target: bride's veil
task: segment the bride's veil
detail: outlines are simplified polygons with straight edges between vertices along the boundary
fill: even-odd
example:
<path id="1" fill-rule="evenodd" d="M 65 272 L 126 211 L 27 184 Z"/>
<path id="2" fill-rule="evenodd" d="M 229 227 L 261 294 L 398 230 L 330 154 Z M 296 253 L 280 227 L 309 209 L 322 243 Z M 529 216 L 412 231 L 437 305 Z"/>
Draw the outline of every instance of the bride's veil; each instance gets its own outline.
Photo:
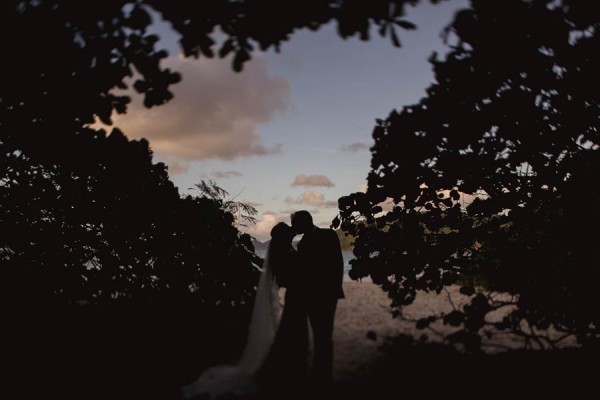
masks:
<path id="1" fill-rule="evenodd" d="M 249 330 L 247 342 L 238 365 L 251 375 L 257 373 L 265 360 L 272 345 L 278 328 L 282 307 L 279 299 L 278 290 L 279 289 L 273 275 L 271 263 L 271 242 L 266 254 L 256 294 Z"/>
<path id="2" fill-rule="evenodd" d="M 182 388 L 184 397 L 189 398 L 207 393 L 214 397 L 226 393 L 241 393 L 256 390 L 252 377 L 258 372 L 265 361 L 275 338 L 279 323 L 282 309 L 278 293 L 278 286 L 273 275 L 270 257 L 272 243 L 270 243 L 265 258 L 257 289 L 246 345 L 241 357 L 236 365 L 224 365 L 212 367 L 206 370 L 192 383 Z"/>

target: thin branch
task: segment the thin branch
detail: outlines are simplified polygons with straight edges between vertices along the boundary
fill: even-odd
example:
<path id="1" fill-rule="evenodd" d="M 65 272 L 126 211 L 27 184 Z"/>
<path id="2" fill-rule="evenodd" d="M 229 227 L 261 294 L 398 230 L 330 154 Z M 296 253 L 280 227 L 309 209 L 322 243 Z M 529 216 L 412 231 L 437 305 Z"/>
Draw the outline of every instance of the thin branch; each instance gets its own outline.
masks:
<path id="1" fill-rule="evenodd" d="M 246 188 L 242 188 L 236 195 L 232 197 L 230 201 L 234 201 L 245 189 Z"/>
<path id="2" fill-rule="evenodd" d="M 446 336 L 441 332 L 432 327 L 430 326 L 432 325 L 428 325 L 427 328 L 430 331 L 439 336 L 439 337 L 444 339 Z"/>
<path id="3" fill-rule="evenodd" d="M 536 343 L 539 347 L 540 351 L 545 349 L 544 343 L 540 340 L 540 336 L 533 331 L 529 325 L 528 321 L 524 320 L 526 321 L 531 332 L 532 333 L 525 333 L 521 328 L 516 328 L 510 332 L 527 340 L 526 341 L 526 349 L 533 349 L 532 343 Z"/>
<path id="4" fill-rule="evenodd" d="M 517 306 L 518 304 L 517 302 L 507 301 L 496 301 L 492 300 L 492 304 L 495 306 L 494 310 L 497 310 L 503 307 L 510 306 Z"/>
<path id="5" fill-rule="evenodd" d="M 535 333 L 535 332 L 528 320 L 525 319 L 524 321 L 525 321 L 530 331 L 530 334 L 533 340 L 539 345 L 541 350 L 545 349 L 545 347 L 543 343 L 540 339 L 541 337 Z"/>
<path id="6" fill-rule="evenodd" d="M 554 341 L 549 336 L 549 334 L 547 330 L 544 333 L 544 338 L 547 342 L 549 346 L 553 349 L 556 349 L 556 346 Z"/>
<path id="7" fill-rule="evenodd" d="M 456 312 L 457 308 L 452 299 L 450 293 L 444 285 L 444 288 L 443 288 L 447 295 L 448 299 L 453 309 L 454 310 L 455 310 Z"/>
<path id="8" fill-rule="evenodd" d="M 563 335 L 558 337 L 559 338 L 554 339 L 554 342 L 557 343 L 558 343 L 571 336 L 573 336 L 573 334 L 571 333 L 564 333 Z"/>

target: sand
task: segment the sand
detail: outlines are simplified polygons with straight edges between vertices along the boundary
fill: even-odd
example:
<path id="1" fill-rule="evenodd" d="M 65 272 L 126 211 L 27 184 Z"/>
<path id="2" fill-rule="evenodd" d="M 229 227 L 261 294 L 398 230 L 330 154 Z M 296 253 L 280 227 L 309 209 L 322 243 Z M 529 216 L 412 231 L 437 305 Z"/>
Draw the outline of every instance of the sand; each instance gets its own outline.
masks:
<path id="1" fill-rule="evenodd" d="M 392 317 L 390 306 L 391 301 L 378 285 L 366 280 L 362 282 L 344 281 L 344 287 L 346 298 L 339 301 L 335 318 L 334 333 L 334 381 L 350 380 L 360 377 L 384 359 L 385 355 L 380 349 L 386 338 L 404 334 L 418 338 L 426 334 L 429 341 L 440 341 L 442 337 L 434 332 L 446 335 L 456 329 L 438 322 L 432 325 L 432 329 L 422 330 L 416 329 L 415 323 Z M 433 293 L 419 293 L 414 303 L 404 309 L 403 315 L 412 319 L 443 313 L 447 313 L 467 302 L 468 298 L 459 293 L 459 286 L 451 286 L 439 294 Z M 484 337 L 482 348 L 489 354 L 510 349 L 523 348 L 525 344 L 523 338 L 503 332 L 490 332 L 490 337 Z M 493 315 L 489 315 L 487 320 L 498 320 L 510 310 L 507 308 Z M 563 346 L 575 346 L 574 338 L 563 342 Z M 550 330 L 549 335 L 561 335 Z"/>
<path id="2" fill-rule="evenodd" d="M 402 323 L 392 318 L 389 306 L 390 302 L 385 292 L 368 280 L 362 282 L 344 282 L 344 289 L 346 298 L 339 301 L 334 324 L 334 380 L 349 380 L 368 372 L 384 355 L 379 349 L 383 342 L 385 337 L 395 335 L 402 330 Z M 375 335 L 374 340 L 366 337 L 371 330 Z"/>

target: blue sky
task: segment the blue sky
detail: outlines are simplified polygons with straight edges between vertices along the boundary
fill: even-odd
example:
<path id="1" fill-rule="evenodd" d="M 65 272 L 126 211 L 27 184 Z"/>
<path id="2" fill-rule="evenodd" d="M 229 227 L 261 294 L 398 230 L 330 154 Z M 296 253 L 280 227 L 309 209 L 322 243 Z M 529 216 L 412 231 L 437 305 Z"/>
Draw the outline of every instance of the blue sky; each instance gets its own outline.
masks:
<path id="1" fill-rule="evenodd" d="M 401 48 L 394 47 L 389 39 L 374 34 L 367 43 L 355 38 L 343 40 L 337 35 L 333 23 L 316 32 L 299 30 L 277 53 L 273 51 L 255 55 L 240 74 L 231 71 L 230 60 L 182 60 L 177 54 L 173 35 L 161 24 L 156 28 L 162 37 L 161 44 L 171 50 L 168 65 L 182 72 L 183 81 L 174 88 L 175 99 L 164 106 L 145 111 L 136 98 L 126 116 L 116 118 L 115 122 L 132 138 L 147 137 L 158 159 L 168 163 L 173 181 L 183 193 L 202 179 L 213 179 L 238 200 L 255 204 L 259 212 L 257 226 L 245 229 L 261 240 L 267 239 L 271 227 L 278 221 L 289 221 L 289 212 L 305 208 L 312 212 L 316 223 L 325 226 L 338 214 L 333 205 L 339 197 L 360 190 L 369 171 L 371 134 L 376 118 L 385 118 L 390 111 L 417 102 L 434 79 L 428 59 L 434 50 L 442 54 L 447 50 L 440 35 L 444 27 L 449 24 L 456 10 L 467 6 L 467 0 L 451 0 L 434 6 L 427 2 L 409 11 L 407 18 L 418 26 L 417 31 L 400 31 Z M 305 185 L 292 186 L 298 175 L 305 175 L 296 181 Z"/>

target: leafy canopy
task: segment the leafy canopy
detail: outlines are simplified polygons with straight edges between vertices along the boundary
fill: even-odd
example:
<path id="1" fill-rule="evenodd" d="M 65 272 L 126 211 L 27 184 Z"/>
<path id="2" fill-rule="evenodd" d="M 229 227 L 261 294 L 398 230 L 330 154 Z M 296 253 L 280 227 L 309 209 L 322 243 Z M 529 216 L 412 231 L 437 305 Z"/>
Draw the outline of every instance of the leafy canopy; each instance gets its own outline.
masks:
<path id="1" fill-rule="evenodd" d="M 183 78 L 161 64 L 169 54 L 156 46 L 159 38 L 149 32 L 152 14 L 161 16 L 179 34 L 182 53 L 187 57 L 231 57 L 233 69 L 240 71 L 254 49 L 278 48 L 296 29 L 314 29 L 335 20 L 340 37 L 369 37 L 370 26 L 399 46 L 396 29 L 412 29 L 414 25 L 403 19 L 405 4 L 417 4 L 417 0 L 384 1 L 332 0 L 289 2 L 270 0 L 209 0 L 198 2 L 155 0 L 6 0 L 0 4 L 0 35 L 4 55 L 0 86 L 0 297 L 12 348 L 2 356 L 18 365 L 24 360 L 64 360 L 67 369 L 48 364 L 44 375 L 51 383 L 44 390 L 69 376 L 68 386 L 110 388 L 101 359 L 110 363 L 114 376 L 127 376 L 137 397 L 142 386 L 149 391 L 167 376 L 197 376 L 198 368 L 236 356 L 243 342 L 260 265 L 249 237 L 238 232 L 235 216 L 252 218 L 252 210 L 224 198 L 218 187 L 200 184 L 201 196 L 181 196 L 170 180 L 165 164 L 155 162 L 147 140 L 132 141 L 117 128 L 109 132 L 91 127 L 97 119 L 110 126 L 112 113 L 126 113 L 130 98 L 122 94 L 130 78 L 134 78 L 133 89 L 148 107 L 160 106 L 172 98 L 171 87 Z M 101 376 L 104 382 L 86 385 L 90 378 Z M 119 362 L 133 352 L 132 362 Z M 66 312 L 60 319 L 57 310 Z"/>
<path id="2" fill-rule="evenodd" d="M 539 0 L 473 0 L 469 9 L 460 12 L 445 33 L 452 50 L 445 59 L 432 55 L 435 80 L 420 103 L 390 113 L 389 117 L 378 121 L 373 131 L 374 142 L 367 194 L 357 193 L 340 199 L 341 220 L 336 221 L 347 231 L 357 235 L 354 252 L 357 258 L 351 272 L 354 278 L 369 275 L 387 291 L 398 309 L 414 300 L 418 291 L 437 291 L 459 282 L 471 303 L 442 318 L 445 323 L 463 328 L 447 340 L 465 343 L 469 349 L 478 349 L 486 325 L 513 331 L 534 341 L 538 347 L 554 346 L 554 341 L 534 334 L 535 329 L 553 328 L 576 335 L 582 343 L 594 338 L 600 326 L 600 313 L 594 299 L 600 267 L 598 248 L 600 215 L 599 190 L 594 178 L 600 173 L 599 134 L 600 100 L 595 82 L 600 65 L 599 47 L 600 5 L 596 2 L 568 0 L 555 1 Z M 499 323 L 491 324 L 487 318 L 496 309 L 504 309 L 508 315 Z M 496 301 L 489 291 L 515 294 L 509 303 Z M 385 215 L 378 204 L 389 199 L 397 205 Z M 436 318 L 420 320 L 420 327 L 426 327 Z"/>
<path id="3" fill-rule="evenodd" d="M 189 57 L 232 56 L 232 67 L 240 71 L 254 49 L 278 48 L 298 28 L 316 29 L 329 21 L 337 21 L 339 35 L 345 38 L 356 34 L 367 40 L 371 24 L 399 46 L 396 29 L 414 29 L 413 25 L 403 19 L 404 7 L 417 1 L 319 1 L 304 3 L 269 1 L 205 1 L 201 4 L 158 0 L 137 1 L 121 0 L 90 2 L 59 0 L 3 1 L 0 14 L 0 34 L 5 54 L 10 55 L 0 77 L 0 152 L 2 260 L 10 265 L 10 279 L 21 283 L 12 287 L 26 287 L 32 279 L 40 284 L 22 293 L 55 295 L 70 302 L 127 297 L 151 290 L 201 293 L 211 298 L 233 296 L 239 304 L 252 289 L 256 278 L 250 241 L 236 230 L 234 213 L 251 223 L 252 210 L 236 202 L 226 202 L 206 185 L 199 187 L 204 198 L 179 196 L 162 163 L 154 163 L 148 141 L 130 141 L 118 128 L 108 132 L 90 127 L 97 118 L 110 126 L 112 113 L 124 113 L 131 98 L 112 91 L 127 88 L 126 79 L 136 76 L 132 88 L 143 97 L 146 107 L 160 106 L 171 98 L 170 86 L 182 80 L 179 74 L 160 65 L 169 54 L 156 46 L 159 38 L 149 32 L 153 13 L 170 23 L 180 38 L 182 54 Z M 228 268 L 213 263 L 220 258 Z M 225 40 L 216 43 L 217 31 Z M 222 289 L 224 281 L 231 290 Z"/>

